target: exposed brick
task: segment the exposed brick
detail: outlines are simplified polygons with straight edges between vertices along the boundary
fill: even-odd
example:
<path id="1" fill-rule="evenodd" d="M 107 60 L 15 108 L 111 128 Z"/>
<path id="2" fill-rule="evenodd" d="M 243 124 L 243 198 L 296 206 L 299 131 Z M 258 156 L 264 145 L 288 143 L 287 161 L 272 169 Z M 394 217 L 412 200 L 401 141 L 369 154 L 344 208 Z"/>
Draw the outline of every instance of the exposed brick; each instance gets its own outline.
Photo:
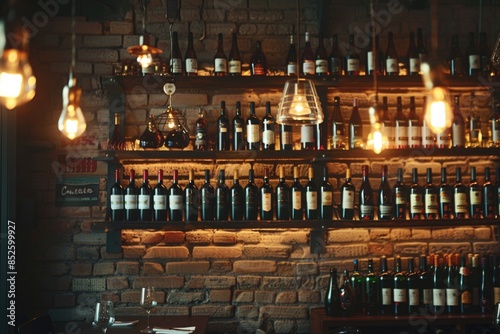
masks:
<path id="1" fill-rule="evenodd" d="M 304 231 L 291 231 L 289 232 L 285 232 L 281 234 L 281 243 L 286 244 L 294 245 L 295 244 L 307 244 L 308 242 L 308 232 Z"/>
<path id="2" fill-rule="evenodd" d="M 298 293 L 298 302 L 301 303 L 319 303 L 323 300 L 321 298 L 321 294 L 319 291 L 307 290 L 299 290 Z"/>
<path id="3" fill-rule="evenodd" d="M 59 245 L 55 246 L 51 246 L 47 248 L 46 252 L 44 252 L 43 257 L 48 260 L 73 260 L 76 258 L 76 254 L 75 247 L 72 245 Z"/>
<path id="4" fill-rule="evenodd" d="M 164 236 L 162 232 L 146 232 L 142 234 L 141 235 L 141 243 L 146 244 L 156 244 L 161 242 L 164 238 Z"/>
<path id="5" fill-rule="evenodd" d="M 335 257 L 347 257 L 356 258 L 366 256 L 368 253 L 368 246 L 365 244 L 353 244 L 349 245 L 325 246 L 325 251 L 327 255 Z"/>
<path id="6" fill-rule="evenodd" d="M 137 259 L 142 258 L 142 257 L 145 253 L 146 247 L 142 245 L 138 246 L 124 246 L 122 247 L 123 253 L 123 257 L 127 259 Z"/>
<path id="7" fill-rule="evenodd" d="M 191 231 L 186 233 L 186 241 L 191 244 L 208 244 L 212 241 L 212 237 L 213 233 L 208 231 L 196 230 L 198 231 Z"/>
<path id="8" fill-rule="evenodd" d="M 118 47 L 122 46 L 122 36 L 116 35 L 102 35 L 100 36 L 83 36 L 83 47 L 97 48 L 114 47 Z"/>
<path id="9" fill-rule="evenodd" d="M 193 258 L 236 258 L 241 257 L 242 253 L 241 247 L 237 246 L 220 247 L 216 246 L 195 246 L 193 249 Z"/>
<path id="10" fill-rule="evenodd" d="M 413 228 L 411 232 L 411 239 L 414 240 L 424 239 L 425 240 L 431 239 L 431 230 L 429 229 L 417 228 Z"/>
<path id="11" fill-rule="evenodd" d="M 212 264 L 211 271 L 214 272 L 219 273 L 223 273 L 232 271 L 233 265 L 232 267 L 232 262 L 228 261 L 214 261 Z"/>
<path id="12" fill-rule="evenodd" d="M 100 250 L 101 255 L 102 259 L 107 260 L 115 260 L 120 259 L 123 257 L 123 253 L 122 252 L 116 253 L 109 253 L 106 251 L 106 247 L 102 247 Z"/>
<path id="13" fill-rule="evenodd" d="M 257 307 L 248 305 L 241 305 L 237 307 L 236 312 L 236 317 L 239 319 L 249 318 L 252 319 L 257 319 L 259 315 L 259 312 Z"/>
<path id="14" fill-rule="evenodd" d="M 239 261 L 234 262 L 233 269 L 234 273 L 254 273 L 275 272 L 276 270 L 276 262 L 274 261 L 259 260 L 254 261 L 245 260 Z"/>
<path id="15" fill-rule="evenodd" d="M 231 290 L 223 290 L 212 289 L 209 293 L 209 298 L 210 302 L 214 303 L 218 303 L 218 302 L 222 303 L 226 303 L 231 302 L 232 295 Z"/>
<path id="16" fill-rule="evenodd" d="M 189 255 L 189 251 L 186 247 L 176 246 L 154 246 L 147 249 L 145 254 L 143 258 L 147 259 L 158 258 L 187 258 Z"/>
<path id="17" fill-rule="evenodd" d="M 119 35 L 126 35 L 133 34 L 134 32 L 134 27 L 133 22 L 119 21 L 113 21 L 109 22 L 109 33 L 112 35 L 116 34 Z"/>
<path id="18" fill-rule="evenodd" d="M 281 276 L 294 276 L 295 274 L 295 262 L 278 262 L 276 271 L 276 275 Z"/>
<path id="19" fill-rule="evenodd" d="M 153 286 L 158 289 L 174 289 L 181 288 L 184 284 L 184 277 L 172 276 L 162 276 L 160 277 L 135 277 L 133 285 L 134 288 L 140 288 L 149 286 Z"/>
<path id="20" fill-rule="evenodd" d="M 391 240 L 395 241 L 406 240 L 410 239 L 411 237 L 411 229 L 407 228 L 397 228 L 391 230 Z"/>
<path id="21" fill-rule="evenodd" d="M 95 260 L 99 259 L 99 255 L 98 250 L 96 247 L 79 247 L 77 250 L 77 259 L 80 260 Z"/>
<path id="22" fill-rule="evenodd" d="M 327 243 L 350 242 L 358 242 L 369 241 L 369 235 L 368 230 L 364 229 L 357 228 L 355 229 L 344 229 L 332 230 L 328 232 L 328 236 Z"/>
<path id="23" fill-rule="evenodd" d="M 137 262 L 117 262 L 117 267 L 116 272 L 117 274 L 128 275 L 135 275 L 139 274 L 139 263 Z"/>
<path id="24" fill-rule="evenodd" d="M 150 262 L 145 262 L 143 266 L 143 273 L 146 275 L 159 275 L 163 273 L 163 268 L 162 264 L 158 263 Z"/>
<path id="25" fill-rule="evenodd" d="M 274 303 L 274 300 L 276 293 L 271 291 L 255 291 L 255 302 L 261 304 L 270 304 Z"/>
<path id="26" fill-rule="evenodd" d="M 194 274 L 205 273 L 209 271 L 210 265 L 209 261 L 196 261 L 192 262 L 168 262 L 166 265 L 166 274 Z"/>
<path id="27" fill-rule="evenodd" d="M 444 253 L 442 254 L 455 253 L 467 254 L 472 252 L 472 247 L 470 243 L 466 242 L 430 242 L 428 250 L 429 254 L 436 253 Z"/>
<path id="28" fill-rule="evenodd" d="M 247 244 L 256 244 L 260 242 L 260 234 L 259 232 L 251 231 L 241 231 L 237 233 L 237 234 L 239 241 L 244 243 Z"/>
<path id="29" fill-rule="evenodd" d="M 94 264 L 93 272 L 93 276 L 100 276 L 107 275 L 111 275 L 113 274 L 115 270 L 115 266 L 114 263 L 108 262 L 104 262 L 102 263 L 98 263 Z"/>
<path id="30" fill-rule="evenodd" d="M 284 290 L 297 289 L 298 285 L 297 281 L 292 277 L 263 277 L 262 283 L 262 287 L 263 289 L 272 290 Z"/>
<path id="31" fill-rule="evenodd" d="M 257 289 L 259 286 L 261 282 L 262 278 L 259 276 L 238 276 L 237 278 L 237 282 L 238 288 L 243 289 Z"/>
<path id="32" fill-rule="evenodd" d="M 477 240 L 487 240 L 491 239 L 492 230 L 488 227 L 476 227 L 478 228 L 474 228 L 474 238 Z"/>
<path id="33" fill-rule="evenodd" d="M 272 318 L 300 319 L 305 319 L 309 316 L 305 307 L 297 306 L 264 306 L 260 308 L 260 315 L 267 313 Z"/>
<path id="34" fill-rule="evenodd" d="M 170 304 L 190 304 L 203 302 L 205 299 L 205 293 L 203 292 L 191 292 L 177 291 L 173 291 L 168 295 L 167 302 Z"/>
<path id="35" fill-rule="evenodd" d="M 249 245 L 244 247 L 243 254 L 248 257 L 270 258 L 288 258 L 291 251 L 291 248 L 287 246 L 271 246 Z"/>
<path id="36" fill-rule="evenodd" d="M 167 244 L 181 244 L 184 242 L 185 238 L 185 233 L 181 231 L 168 231 L 164 233 L 164 242 Z"/>
<path id="37" fill-rule="evenodd" d="M 126 291 L 121 293 L 121 302 L 126 303 L 138 303 L 140 302 L 141 292 L 139 291 Z M 165 302 L 165 292 L 161 291 L 155 291 L 155 296 L 159 304 L 160 303 L 161 304 Z"/>
<path id="38" fill-rule="evenodd" d="M 129 288 L 129 283 L 127 278 L 125 277 L 112 277 L 106 279 L 107 289 L 110 290 L 121 290 Z"/>
<path id="39" fill-rule="evenodd" d="M 299 275 L 317 275 L 318 271 L 318 265 L 314 262 L 305 262 L 303 263 L 297 263 L 296 266 L 296 274 Z"/>
<path id="40" fill-rule="evenodd" d="M 192 315 L 208 315 L 213 318 L 229 318 L 234 316 L 234 306 L 226 305 L 198 305 L 192 307 L 191 310 Z"/>
<path id="41" fill-rule="evenodd" d="M 374 229 L 370 229 L 370 240 L 375 240 L 373 241 L 382 240 L 390 240 L 391 236 L 391 230 L 388 228 L 372 228 Z"/>
<path id="42" fill-rule="evenodd" d="M 71 274 L 74 276 L 90 276 L 92 272 L 92 264 L 87 262 L 85 263 L 76 263 L 71 266 Z"/>
<path id="43" fill-rule="evenodd" d="M 116 50 L 104 49 L 88 49 L 80 48 L 78 52 L 78 57 L 77 55 L 79 61 L 104 62 L 118 62 L 118 54 Z"/>
<path id="44" fill-rule="evenodd" d="M 496 253 L 498 250 L 498 242 L 496 241 L 491 241 L 489 242 L 475 242 L 473 245 L 473 249 L 474 253 L 485 254 L 491 253 L 489 254 Z"/>
<path id="45" fill-rule="evenodd" d="M 248 303 L 253 302 L 254 296 L 253 291 L 245 290 L 235 290 L 233 300 L 234 298 L 234 302 L 239 303 Z"/>
<path id="46" fill-rule="evenodd" d="M 427 250 L 427 243 L 423 242 L 409 242 L 405 243 L 396 243 L 394 246 L 394 253 L 403 256 L 412 256 L 416 257 L 422 254 L 426 254 Z"/>
<path id="47" fill-rule="evenodd" d="M 389 243 L 378 243 L 370 242 L 368 245 L 368 250 L 370 255 L 378 257 L 384 255 L 388 255 L 393 254 L 393 245 Z"/>
<path id="48" fill-rule="evenodd" d="M 293 304 L 297 302 L 297 292 L 293 291 L 288 291 L 284 292 L 278 292 L 276 296 L 276 301 L 274 301 L 278 304 Z"/>
<path id="49" fill-rule="evenodd" d="M 216 231 L 213 236 L 213 242 L 216 244 L 234 244 L 238 243 L 237 234 L 233 232 L 217 231 Z"/>

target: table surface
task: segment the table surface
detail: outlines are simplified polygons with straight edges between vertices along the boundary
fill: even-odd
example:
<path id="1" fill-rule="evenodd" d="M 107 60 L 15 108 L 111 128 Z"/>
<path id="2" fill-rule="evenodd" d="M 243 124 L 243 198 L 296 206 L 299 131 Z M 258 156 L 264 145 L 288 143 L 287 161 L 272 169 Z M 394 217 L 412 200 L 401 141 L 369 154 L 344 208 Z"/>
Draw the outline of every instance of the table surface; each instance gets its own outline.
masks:
<path id="1" fill-rule="evenodd" d="M 196 330 L 192 334 L 201 334 L 205 333 L 208 322 L 209 316 L 201 315 L 191 316 L 150 316 L 150 326 L 153 327 L 165 328 L 182 327 L 195 326 Z M 136 317 L 117 317 L 115 321 L 131 321 L 138 320 L 139 322 L 131 326 L 112 327 L 107 330 L 107 334 L 139 334 L 141 329 L 147 328 L 147 317 L 141 316 Z M 102 334 L 101 330 L 90 323 L 78 323 L 75 328 L 81 329 L 80 334 Z M 56 333 L 58 333 L 57 328 L 64 329 L 65 323 L 55 324 Z"/>

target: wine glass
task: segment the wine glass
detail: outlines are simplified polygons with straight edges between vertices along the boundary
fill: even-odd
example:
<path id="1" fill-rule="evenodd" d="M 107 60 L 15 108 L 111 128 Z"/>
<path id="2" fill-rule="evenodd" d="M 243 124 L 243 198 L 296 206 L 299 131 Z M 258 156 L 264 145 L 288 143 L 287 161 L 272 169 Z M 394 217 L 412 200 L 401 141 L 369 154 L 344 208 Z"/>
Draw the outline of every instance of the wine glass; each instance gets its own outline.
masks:
<path id="1" fill-rule="evenodd" d="M 141 333 L 153 333 L 153 328 L 150 327 L 149 320 L 151 310 L 157 306 L 157 301 L 154 287 L 144 287 L 141 289 L 141 293 L 140 306 L 146 310 L 147 314 L 147 327 L 141 330 Z"/>
<path id="2" fill-rule="evenodd" d="M 107 330 L 115 321 L 115 317 L 113 305 L 113 301 L 104 301 L 96 303 L 94 322 L 97 326 L 102 329 L 103 334 L 105 334 Z"/>

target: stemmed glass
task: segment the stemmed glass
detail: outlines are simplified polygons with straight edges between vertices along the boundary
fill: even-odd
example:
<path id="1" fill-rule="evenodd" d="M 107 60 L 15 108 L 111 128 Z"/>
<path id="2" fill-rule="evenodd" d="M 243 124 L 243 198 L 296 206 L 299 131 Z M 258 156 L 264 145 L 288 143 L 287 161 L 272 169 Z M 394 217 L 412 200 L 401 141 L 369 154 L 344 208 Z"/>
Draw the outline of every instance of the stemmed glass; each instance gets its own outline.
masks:
<path id="1" fill-rule="evenodd" d="M 104 301 L 96 303 L 94 322 L 98 327 L 102 329 L 103 334 L 105 334 L 108 328 L 112 326 L 115 321 L 115 315 L 112 301 Z"/>
<path id="2" fill-rule="evenodd" d="M 144 287 L 141 289 L 141 293 L 140 306 L 146 310 L 147 314 L 147 327 L 141 330 L 141 333 L 153 333 L 153 328 L 150 327 L 149 320 L 151 310 L 157 306 L 157 301 L 154 287 Z"/>

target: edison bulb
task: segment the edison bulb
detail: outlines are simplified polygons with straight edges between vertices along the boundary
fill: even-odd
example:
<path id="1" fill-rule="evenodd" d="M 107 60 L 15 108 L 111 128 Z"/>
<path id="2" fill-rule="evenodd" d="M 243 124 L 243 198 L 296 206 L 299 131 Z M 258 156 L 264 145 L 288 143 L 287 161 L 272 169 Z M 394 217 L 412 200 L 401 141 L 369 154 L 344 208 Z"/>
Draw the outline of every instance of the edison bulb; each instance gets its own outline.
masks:
<path id="1" fill-rule="evenodd" d="M 453 114 L 451 108 L 447 91 L 441 87 L 434 87 L 426 96 L 426 105 L 425 120 L 427 125 L 431 130 L 432 132 L 436 134 L 440 133 L 451 126 L 453 118 Z"/>
<path id="2" fill-rule="evenodd" d="M 146 68 L 150 66 L 152 64 L 153 60 L 151 53 L 145 53 L 147 54 L 142 54 L 137 57 L 137 61 L 141 66 L 142 68 Z"/>
<path id="3" fill-rule="evenodd" d="M 86 123 L 80 104 L 80 100 L 82 92 L 81 88 L 75 85 L 76 79 L 70 79 L 70 83 L 63 88 L 63 108 L 58 121 L 58 128 L 65 136 L 72 140 L 84 133 L 86 128 Z"/>
<path id="4" fill-rule="evenodd" d="M 32 73 L 32 69 L 28 61 L 28 57 L 26 52 L 15 49 L 5 49 L 0 60 L 0 101 L 6 108 L 11 109 L 15 108 L 17 106 L 32 100 L 35 95 L 36 79 Z"/>

